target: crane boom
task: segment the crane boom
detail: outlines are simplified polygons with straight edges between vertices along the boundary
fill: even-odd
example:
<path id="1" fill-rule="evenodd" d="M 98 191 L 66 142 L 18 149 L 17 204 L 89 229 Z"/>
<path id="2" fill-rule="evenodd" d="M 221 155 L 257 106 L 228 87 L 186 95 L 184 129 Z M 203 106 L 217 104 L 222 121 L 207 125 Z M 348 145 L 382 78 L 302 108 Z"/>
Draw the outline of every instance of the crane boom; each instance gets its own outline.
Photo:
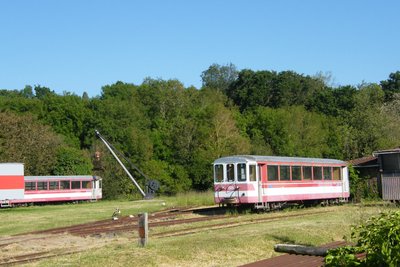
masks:
<path id="1" fill-rule="evenodd" d="M 100 134 L 98 130 L 95 130 L 96 135 L 100 138 L 101 141 L 105 144 L 107 148 L 111 153 L 123 169 L 141 193 L 143 197 L 147 197 L 145 193 L 130 173 L 125 166 L 118 157 L 114 151 L 111 147 L 111 146 L 105 138 Z"/>

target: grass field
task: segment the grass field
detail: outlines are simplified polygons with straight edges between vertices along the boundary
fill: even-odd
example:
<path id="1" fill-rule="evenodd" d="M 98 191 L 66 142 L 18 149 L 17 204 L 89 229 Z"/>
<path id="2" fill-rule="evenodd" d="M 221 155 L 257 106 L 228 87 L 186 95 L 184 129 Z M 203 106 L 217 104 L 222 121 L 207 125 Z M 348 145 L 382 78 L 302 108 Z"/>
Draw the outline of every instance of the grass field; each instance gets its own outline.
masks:
<path id="1" fill-rule="evenodd" d="M 390 205 L 349 205 L 341 206 L 286 210 L 277 212 L 258 214 L 247 214 L 226 220 L 254 219 L 283 216 L 290 214 L 303 214 L 303 216 L 256 223 L 234 227 L 215 230 L 208 230 L 193 234 L 176 237 L 150 238 L 148 246 L 143 248 L 138 246 L 137 232 L 126 233 L 115 237 L 104 237 L 97 239 L 89 239 L 85 242 L 97 242 L 102 245 L 77 254 L 58 257 L 33 263 L 32 266 L 236 266 L 278 255 L 273 249 L 273 245 L 280 243 L 291 243 L 311 245 L 315 246 L 334 241 L 342 240 L 345 235 L 349 235 L 351 226 L 364 222 L 367 218 L 380 212 L 397 208 Z M 0 216 L 3 222 L 0 226 L 0 235 L 6 235 L 91 221 L 110 217 L 114 208 L 119 207 L 124 215 L 155 211 L 167 207 L 199 204 L 206 205 L 212 197 L 207 194 L 196 196 L 190 194 L 172 198 L 157 199 L 150 201 L 103 201 L 96 203 L 73 205 L 61 205 L 0 210 Z M 150 229 L 150 237 L 152 232 L 162 231 L 162 229 Z M 311 214 L 316 211 L 324 211 L 327 213 Z M 199 199 L 194 202 L 194 197 Z"/>

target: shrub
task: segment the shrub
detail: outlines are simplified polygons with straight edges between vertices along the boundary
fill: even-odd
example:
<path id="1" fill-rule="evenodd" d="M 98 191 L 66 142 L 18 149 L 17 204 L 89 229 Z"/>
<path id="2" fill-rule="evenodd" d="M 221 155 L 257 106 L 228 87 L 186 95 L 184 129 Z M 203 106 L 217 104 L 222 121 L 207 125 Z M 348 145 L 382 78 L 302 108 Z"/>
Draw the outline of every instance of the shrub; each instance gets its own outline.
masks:
<path id="1" fill-rule="evenodd" d="M 400 211 L 395 212 L 382 213 L 380 216 L 370 218 L 366 223 L 353 228 L 351 236 L 353 240 L 357 240 L 356 245 L 352 247 L 343 247 L 331 250 L 329 252 L 325 259 L 326 266 L 400 266 Z M 363 259 L 360 259 L 356 256 L 361 253 L 366 255 Z"/>

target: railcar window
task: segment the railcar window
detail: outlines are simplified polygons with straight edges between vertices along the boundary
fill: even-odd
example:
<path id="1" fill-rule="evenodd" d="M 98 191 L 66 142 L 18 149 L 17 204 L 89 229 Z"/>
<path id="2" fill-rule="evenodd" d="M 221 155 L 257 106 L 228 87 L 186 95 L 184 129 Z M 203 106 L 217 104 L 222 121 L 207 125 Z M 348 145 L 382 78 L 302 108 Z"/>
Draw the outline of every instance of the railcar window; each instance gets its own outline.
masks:
<path id="1" fill-rule="evenodd" d="M 92 188 L 91 181 L 82 181 L 82 188 L 84 189 L 88 189 Z"/>
<path id="2" fill-rule="evenodd" d="M 277 181 L 278 179 L 278 166 L 276 165 L 268 165 L 267 168 L 268 176 L 268 180 L 271 181 Z"/>
<path id="3" fill-rule="evenodd" d="M 215 182 L 222 182 L 223 180 L 223 166 L 222 164 L 218 164 L 214 166 L 214 178 Z"/>
<path id="4" fill-rule="evenodd" d="M 249 175 L 250 181 L 256 181 L 256 165 L 249 165 Z"/>
<path id="5" fill-rule="evenodd" d="M 25 182 L 25 190 L 29 191 L 36 190 L 36 182 Z"/>
<path id="6" fill-rule="evenodd" d="M 341 180 L 341 168 L 339 167 L 333 167 L 333 180 Z"/>
<path id="7" fill-rule="evenodd" d="M 37 190 L 47 190 L 48 188 L 48 183 L 46 182 L 37 182 Z"/>
<path id="8" fill-rule="evenodd" d="M 292 180 L 301 180 L 301 167 L 299 166 L 292 166 Z"/>
<path id="9" fill-rule="evenodd" d="M 322 167 L 318 167 L 314 166 L 313 169 L 313 179 L 316 180 L 322 180 Z"/>
<path id="10" fill-rule="evenodd" d="M 230 182 L 234 181 L 234 164 L 227 164 L 227 180 Z"/>
<path id="11" fill-rule="evenodd" d="M 323 167 L 323 172 L 324 180 L 332 180 L 332 168 L 330 167 Z"/>
<path id="12" fill-rule="evenodd" d="M 280 180 L 285 181 L 289 181 L 290 179 L 290 166 L 280 166 Z"/>
<path id="13" fill-rule="evenodd" d="M 238 164 L 237 165 L 237 171 L 238 181 L 246 181 L 246 164 L 244 163 L 240 163 Z"/>
<path id="14" fill-rule="evenodd" d="M 71 184 L 71 188 L 74 189 L 80 189 L 81 188 L 80 181 L 72 181 Z"/>
<path id="15" fill-rule="evenodd" d="M 70 188 L 70 181 L 68 180 L 62 180 L 64 181 L 60 181 L 60 189 L 65 190 L 69 190 Z"/>
<path id="16" fill-rule="evenodd" d="M 99 180 L 99 187 L 101 190 L 102 186 L 102 180 Z"/>
<path id="17" fill-rule="evenodd" d="M 312 167 L 310 166 L 304 166 L 303 169 L 303 179 L 306 180 L 312 180 Z"/>
<path id="18" fill-rule="evenodd" d="M 59 188 L 59 182 L 57 181 L 50 181 L 49 184 L 49 190 L 58 190 Z"/>

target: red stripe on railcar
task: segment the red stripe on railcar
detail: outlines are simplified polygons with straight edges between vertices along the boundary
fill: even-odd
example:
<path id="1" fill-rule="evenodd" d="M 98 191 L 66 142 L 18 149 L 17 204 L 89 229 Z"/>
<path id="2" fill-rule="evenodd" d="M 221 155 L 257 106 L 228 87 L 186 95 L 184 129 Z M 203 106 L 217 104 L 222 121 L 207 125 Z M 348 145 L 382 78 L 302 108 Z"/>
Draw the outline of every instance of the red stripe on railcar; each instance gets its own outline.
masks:
<path id="1" fill-rule="evenodd" d="M 16 175 L 4 175 L 0 176 L 0 189 L 24 189 L 24 176 Z"/>
<path id="2" fill-rule="evenodd" d="M 71 197 L 54 197 L 36 198 L 32 199 L 14 200 L 9 202 L 16 203 L 24 203 L 43 202 L 49 202 L 68 201 L 73 201 L 86 200 L 90 200 L 93 198 L 90 196 L 77 197 L 73 196 Z M 96 196 L 96 199 L 100 199 L 100 198 Z"/>
<path id="3" fill-rule="evenodd" d="M 57 194 L 78 193 L 83 193 L 92 192 L 92 189 L 66 189 L 64 190 L 25 190 L 25 195 L 45 194 Z"/>
<path id="4" fill-rule="evenodd" d="M 329 181 L 325 181 L 321 180 L 323 181 L 305 182 L 307 183 L 299 182 L 285 182 L 267 183 L 263 183 L 262 186 L 264 188 L 273 188 L 300 187 L 312 187 L 331 186 L 342 186 L 342 182 L 340 181 L 335 182 Z"/>
<path id="5" fill-rule="evenodd" d="M 329 199 L 334 198 L 349 197 L 349 193 L 345 193 L 339 192 L 341 193 L 330 193 L 310 194 L 297 194 L 299 195 L 294 194 L 271 196 L 263 196 L 263 202 L 267 202 L 288 201 L 293 201 L 308 200 Z"/>

